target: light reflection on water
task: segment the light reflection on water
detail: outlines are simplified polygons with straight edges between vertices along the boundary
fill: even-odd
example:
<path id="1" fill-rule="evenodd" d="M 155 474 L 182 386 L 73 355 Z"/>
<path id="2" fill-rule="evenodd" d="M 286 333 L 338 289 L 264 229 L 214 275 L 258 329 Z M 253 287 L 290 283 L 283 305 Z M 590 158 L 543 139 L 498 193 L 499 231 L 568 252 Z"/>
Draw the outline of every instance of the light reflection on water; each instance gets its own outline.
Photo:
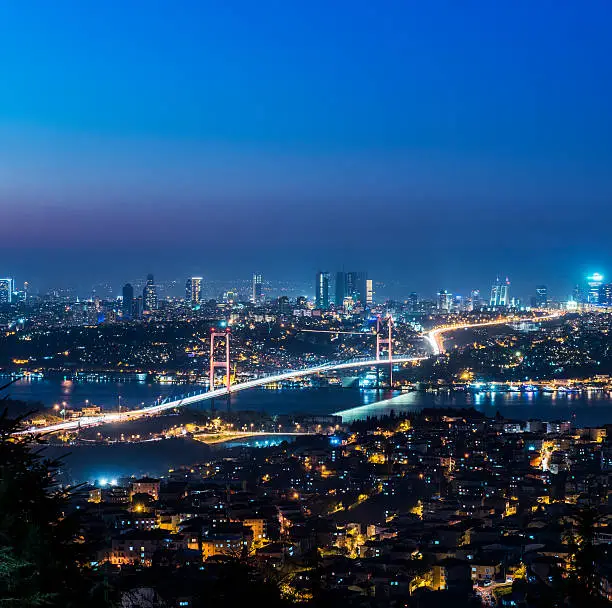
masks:
<path id="1" fill-rule="evenodd" d="M 440 391 L 438 392 L 420 392 L 398 393 L 393 397 L 369 404 L 334 412 L 343 417 L 343 422 L 350 422 L 354 420 L 389 415 L 392 411 L 397 414 L 415 411 L 425 408 L 442 408 L 446 407 L 467 408 L 472 407 L 488 416 L 493 416 L 498 412 L 507 418 L 526 419 L 532 418 L 573 420 L 577 425 L 600 425 L 612 422 L 612 398 L 601 392 L 567 393 L 522 392 L 484 392 L 456 391 Z"/>

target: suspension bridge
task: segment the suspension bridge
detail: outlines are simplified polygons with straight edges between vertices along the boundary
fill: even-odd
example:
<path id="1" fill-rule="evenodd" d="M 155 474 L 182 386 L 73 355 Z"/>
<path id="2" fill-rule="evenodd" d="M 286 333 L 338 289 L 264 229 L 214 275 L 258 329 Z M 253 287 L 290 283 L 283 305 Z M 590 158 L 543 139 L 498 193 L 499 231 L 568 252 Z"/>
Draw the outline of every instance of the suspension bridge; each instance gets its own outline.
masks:
<path id="1" fill-rule="evenodd" d="M 338 362 L 331 362 L 302 369 L 285 371 L 280 373 L 263 376 L 242 382 L 231 384 L 230 363 L 230 329 L 223 332 L 211 330 L 210 347 L 209 390 L 205 392 L 198 392 L 176 399 L 169 399 L 143 408 L 118 412 L 111 412 L 87 416 L 42 427 L 32 427 L 17 434 L 48 433 L 70 431 L 103 424 L 132 421 L 140 418 L 158 415 L 174 409 L 226 396 L 233 393 L 267 385 L 296 379 L 307 376 L 355 368 L 388 365 L 392 374 L 393 366 L 401 364 L 417 364 L 429 357 L 393 356 L 392 317 L 387 317 L 386 322 L 386 332 L 380 317 L 377 324 L 375 357 L 364 357 Z M 437 327 L 422 336 L 430 346 L 434 356 L 445 353 L 443 335 L 453 331 L 526 321 L 550 321 L 562 315 L 561 311 L 541 316 L 517 317 L 505 317 L 481 323 L 457 324 Z M 215 389 L 215 370 L 220 367 L 225 369 L 225 385 Z M 222 360 L 215 360 L 216 347 L 220 338 L 226 357 Z"/>

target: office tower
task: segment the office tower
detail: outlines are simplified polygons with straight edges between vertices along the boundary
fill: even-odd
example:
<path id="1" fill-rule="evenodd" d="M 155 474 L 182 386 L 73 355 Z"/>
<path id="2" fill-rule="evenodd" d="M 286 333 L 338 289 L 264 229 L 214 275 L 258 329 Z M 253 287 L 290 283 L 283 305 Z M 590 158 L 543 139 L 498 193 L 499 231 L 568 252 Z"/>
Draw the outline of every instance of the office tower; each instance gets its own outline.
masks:
<path id="1" fill-rule="evenodd" d="M 354 272 L 337 272 L 336 277 L 335 301 L 337 306 L 342 306 L 344 302 L 345 298 L 351 298 L 355 303 L 360 302 L 364 307 L 367 303 L 367 272 Z"/>
<path id="2" fill-rule="evenodd" d="M 191 305 L 191 306 L 195 306 L 201 302 L 202 286 L 202 277 L 191 277 L 186 280 L 185 295 L 185 301 Z"/>
<path id="3" fill-rule="evenodd" d="M 371 305 L 373 304 L 373 281 L 370 279 L 366 279 L 366 305 L 370 306 Z"/>
<path id="4" fill-rule="evenodd" d="M 261 273 L 254 273 L 252 279 L 252 287 L 251 302 L 254 304 L 258 304 L 263 302 L 263 278 Z"/>
<path id="5" fill-rule="evenodd" d="M 142 319 L 144 308 L 144 301 L 143 296 L 139 296 L 133 300 L 133 311 L 132 315 L 134 319 Z"/>
<path id="6" fill-rule="evenodd" d="M 291 308 L 288 296 L 281 296 L 277 298 L 276 304 L 279 314 L 283 315 L 287 315 L 291 314 Z"/>
<path id="7" fill-rule="evenodd" d="M 468 306 L 468 310 L 472 311 L 480 309 L 482 304 L 481 299 L 480 290 L 475 289 L 471 291 Z"/>
<path id="8" fill-rule="evenodd" d="M 437 309 L 443 312 L 450 312 L 452 305 L 452 294 L 446 290 L 440 290 L 438 293 L 438 304 Z"/>
<path id="9" fill-rule="evenodd" d="M 359 302 L 363 306 L 365 306 L 367 301 L 367 272 L 349 272 L 347 275 L 347 287 L 348 295 L 352 297 L 355 302 Z"/>
<path id="10" fill-rule="evenodd" d="M 414 312 L 416 312 L 418 309 L 419 300 L 418 295 L 416 292 L 412 292 L 409 296 L 408 301 L 408 305 L 409 311 Z"/>
<path id="11" fill-rule="evenodd" d="M 122 292 L 123 299 L 122 304 L 122 317 L 127 320 L 131 319 L 133 315 L 134 311 L 134 291 L 132 285 L 128 283 L 124 285 Z"/>
<path id="12" fill-rule="evenodd" d="M 13 290 L 13 278 L 4 278 L 0 280 L 0 304 L 8 304 L 12 302 Z"/>
<path id="13" fill-rule="evenodd" d="M 505 307 L 509 305 L 509 289 L 510 283 L 507 277 L 505 281 L 501 281 L 498 277 L 492 287 L 491 291 L 490 306 L 493 307 Z"/>
<path id="14" fill-rule="evenodd" d="M 143 290 L 143 304 L 145 312 L 149 311 L 153 311 L 157 309 L 158 305 L 157 290 L 155 283 L 153 274 L 148 274 L 146 284 Z"/>
<path id="15" fill-rule="evenodd" d="M 538 307 L 545 308 L 548 304 L 547 287 L 544 285 L 537 285 L 536 288 L 535 304 L 537 308 Z"/>
<path id="16" fill-rule="evenodd" d="M 606 306 L 612 306 L 612 283 L 607 284 L 603 284 L 600 288 L 599 297 L 599 305 Z"/>
<path id="17" fill-rule="evenodd" d="M 335 288 L 335 295 L 334 302 L 337 307 L 342 307 L 346 293 L 345 292 L 345 285 L 346 281 L 344 272 L 340 271 L 336 273 Z"/>
<path id="18" fill-rule="evenodd" d="M 329 308 L 329 273 L 324 271 L 319 271 L 316 276 L 315 297 L 315 304 L 316 308 L 325 310 Z"/>
<path id="19" fill-rule="evenodd" d="M 599 297 L 600 289 L 603 284 L 604 276 L 599 273 L 593 273 L 587 277 L 587 302 L 595 305 L 599 304 Z"/>

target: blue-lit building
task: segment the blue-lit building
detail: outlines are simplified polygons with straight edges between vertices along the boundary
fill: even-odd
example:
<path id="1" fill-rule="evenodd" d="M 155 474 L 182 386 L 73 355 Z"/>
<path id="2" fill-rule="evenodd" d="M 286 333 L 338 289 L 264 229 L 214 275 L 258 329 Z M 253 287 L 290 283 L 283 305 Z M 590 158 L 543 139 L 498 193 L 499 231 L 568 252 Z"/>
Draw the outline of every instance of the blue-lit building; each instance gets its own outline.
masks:
<path id="1" fill-rule="evenodd" d="M 612 306 L 612 283 L 603 284 L 600 288 L 599 293 L 599 305 L 606 306 Z"/>
<path id="2" fill-rule="evenodd" d="M 4 278 L 0 280 L 0 304 L 8 304 L 12 302 L 13 290 L 13 278 Z"/>
<path id="3" fill-rule="evenodd" d="M 587 277 L 587 302 L 591 304 L 598 305 L 600 297 L 600 290 L 603 284 L 604 277 L 602 274 L 595 272 Z"/>
<path id="4" fill-rule="evenodd" d="M 544 285 L 538 285 L 536 287 L 535 306 L 543 308 L 548 305 L 548 300 L 547 287 Z"/>
<path id="5" fill-rule="evenodd" d="M 506 307 L 510 304 L 509 293 L 510 282 L 507 277 L 504 282 L 497 278 L 491 289 L 490 306 L 494 308 L 502 307 Z"/>
<path id="6" fill-rule="evenodd" d="M 329 308 L 329 273 L 325 271 L 319 271 L 316 276 L 315 297 L 315 304 L 316 308 L 325 310 Z"/>

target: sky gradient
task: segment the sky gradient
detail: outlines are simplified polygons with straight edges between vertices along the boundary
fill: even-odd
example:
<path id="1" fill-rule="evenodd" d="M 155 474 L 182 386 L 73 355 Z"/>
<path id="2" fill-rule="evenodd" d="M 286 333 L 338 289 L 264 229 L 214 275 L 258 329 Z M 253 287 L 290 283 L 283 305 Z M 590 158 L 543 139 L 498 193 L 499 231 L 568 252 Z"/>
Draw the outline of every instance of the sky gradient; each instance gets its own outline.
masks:
<path id="1" fill-rule="evenodd" d="M 409 291 L 486 289 L 496 274 L 508 274 L 521 292 L 532 294 L 535 283 L 546 283 L 560 297 L 588 270 L 612 274 L 612 255 L 608 235 L 612 214 L 612 36 L 612 5 L 609 1 L 571 2 L 336 1 L 118 2 L 37 1 L 2 6 L 0 21 L 0 274 L 48 285 L 125 279 L 150 272 L 173 278 L 194 273 L 213 278 L 236 277 L 258 270 L 269 276 L 311 277 L 317 269 L 364 268 L 376 279 L 401 279 Z"/>

